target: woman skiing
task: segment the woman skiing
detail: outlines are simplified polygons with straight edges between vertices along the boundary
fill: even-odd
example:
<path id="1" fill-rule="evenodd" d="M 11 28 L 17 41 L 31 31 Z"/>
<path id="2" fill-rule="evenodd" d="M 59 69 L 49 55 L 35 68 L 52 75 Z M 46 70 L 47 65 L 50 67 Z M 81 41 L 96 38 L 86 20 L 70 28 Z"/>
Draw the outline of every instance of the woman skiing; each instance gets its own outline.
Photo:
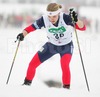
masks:
<path id="1" fill-rule="evenodd" d="M 21 33 L 17 35 L 17 39 L 20 41 L 23 41 L 25 36 L 31 32 L 36 31 L 34 30 L 41 29 L 42 27 L 46 28 L 47 35 L 48 41 L 48 42 L 44 43 L 46 44 L 42 46 L 41 50 L 38 51 L 34 56 L 30 62 L 27 71 L 26 76 L 24 81 L 24 85 L 31 85 L 33 79 L 35 75 L 36 69 L 39 65 L 51 57 L 56 54 L 59 54 L 60 56 L 60 60 L 62 72 L 62 80 L 63 88 L 65 88 L 70 89 L 71 77 L 70 70 L 69 66 L 73 52 L 73 45 L 72 38 L 72 34 L 74 31 L 74 27 L 71 16 L 72 15 L 74 20 L 76 29 L 83 31 L 87 28 L 85 26 L 83 22 L 84 21 L 79 20 L 76 12 L 74 11 L 71 12 L 73 13 L 66 14 L 62 12 L 61 11 L 62 6 L 56 3 L 50 3 L 47 7 L 47 11 L 45 15 L 44 15 L 40 18 L 34 22 L 34 23 L 24 29 Z"/>

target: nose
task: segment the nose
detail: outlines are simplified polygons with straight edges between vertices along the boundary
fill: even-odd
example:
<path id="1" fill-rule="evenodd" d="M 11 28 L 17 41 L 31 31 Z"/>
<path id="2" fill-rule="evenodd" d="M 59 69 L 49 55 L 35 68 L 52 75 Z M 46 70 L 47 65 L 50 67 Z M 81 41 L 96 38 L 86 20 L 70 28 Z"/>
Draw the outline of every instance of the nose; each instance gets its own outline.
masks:
<path id="1" fill-rule="evenodd" d="M 54 20 L 54 18 L 52 17 L 49 19 Z"/>

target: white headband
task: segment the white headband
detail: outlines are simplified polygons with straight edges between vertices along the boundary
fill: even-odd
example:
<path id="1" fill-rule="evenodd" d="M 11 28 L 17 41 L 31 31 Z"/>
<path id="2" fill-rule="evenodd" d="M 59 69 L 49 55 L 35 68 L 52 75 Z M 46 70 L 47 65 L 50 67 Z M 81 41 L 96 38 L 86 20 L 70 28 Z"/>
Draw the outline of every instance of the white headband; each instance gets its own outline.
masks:
<path id="1" fill-rule="evenodd" d="M 61 12 L 61 9 L 59 9 L 56 11 L 51 12 L 53 11 L 47 11 L 47 15 L 49 16 L 53 16 L 56 15 Z"/>

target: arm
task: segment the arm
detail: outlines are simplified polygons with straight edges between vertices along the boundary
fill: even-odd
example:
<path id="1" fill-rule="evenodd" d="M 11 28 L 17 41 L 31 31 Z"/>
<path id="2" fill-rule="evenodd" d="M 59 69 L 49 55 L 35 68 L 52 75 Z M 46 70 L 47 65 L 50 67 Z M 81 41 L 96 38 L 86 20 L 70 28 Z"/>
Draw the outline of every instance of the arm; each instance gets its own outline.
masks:
<path id="1" fill-rule="evenodd" d="M 22 32 L 24 36 L 24 37 L 31 32 L 36 30 L 36 28 L 34 24 L 31 25 L 25 28 Z"/>
<path id="2" fill-rule="evenodd" d="M 83 21 L 79 19 L 78 20 L 75 25 L 75 28 L 82 31 L 86 30 L 86 26 L 85 26 Z"/>
<path id="3" fill-rule="evenodd" d="M 31 25 L 25 28 L 22 32 L 23 33 L 21 33 L 17 35 L 17 39 L 20 39 L 18 40 L 23 41 L 25 36 L 31 32 L 35 31 L 37 29 L 42 29 L 40 28 L 44 26 L 43 16 L 42 18 L 41 16 L 41 18 L 37 20 Z"/>
<path id="4" fill-rule="evenodd" d="M 83 21 L 79 20 L 81 19 L 76 19 L 77 22 L 75 24 L 75 28 L 82 31 L 86 30 L 86 26 L 84 25 Z M 70 15 L 64 14 L 63 17 L 64 20 L 67 25 L 69 25 L 74 26 L 72 22 L 72 19 Z"/>
<path id="5" fill-rule="evenodd" d="M 79 28 L 83 28 L 84 26 L 84 25 L 83 21 L 82 21 L 78 19 L 77 23 L 76 21 L 76 26 L 77 24 Z"/>
<path id="6" fill-rule="evenodd" d="M 17 36 L 17 40 L 23 41 L 25 36 L 29 33 L 36 30 L 35 26 L 33 24 L 25 28 L 22 32 L 23 33 L 19 33 Z M 33 25 L 33 26 L 32 27 L 32 25 Z"/>
<path id="7" fill-rule="evenodd" d="M 70 10 L 70 14 L 69 14 L 71 17 L 73 22 L 74 20 L 75 26 L 75 28 L 82 31 L 86 30 L 86 26 L 84 25 L 83 21 L 78 18 L 78 14 L 73 10 Z"/>
<path id="8" fill-rule="evenodd" d="M 25 38 L 25 36 L 29 33 L 25 30 L 23 30 L 22 32 Z"/>

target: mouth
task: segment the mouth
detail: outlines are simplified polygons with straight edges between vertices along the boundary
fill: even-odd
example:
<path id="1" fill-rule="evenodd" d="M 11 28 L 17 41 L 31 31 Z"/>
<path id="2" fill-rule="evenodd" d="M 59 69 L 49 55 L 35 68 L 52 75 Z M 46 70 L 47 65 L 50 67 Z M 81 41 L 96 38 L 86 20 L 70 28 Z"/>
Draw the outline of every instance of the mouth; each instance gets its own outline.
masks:
<path id="1" fill-rule="evenodd" d="M 55 21 L 50 21 L 53 23 L 55 23 Z"/>

